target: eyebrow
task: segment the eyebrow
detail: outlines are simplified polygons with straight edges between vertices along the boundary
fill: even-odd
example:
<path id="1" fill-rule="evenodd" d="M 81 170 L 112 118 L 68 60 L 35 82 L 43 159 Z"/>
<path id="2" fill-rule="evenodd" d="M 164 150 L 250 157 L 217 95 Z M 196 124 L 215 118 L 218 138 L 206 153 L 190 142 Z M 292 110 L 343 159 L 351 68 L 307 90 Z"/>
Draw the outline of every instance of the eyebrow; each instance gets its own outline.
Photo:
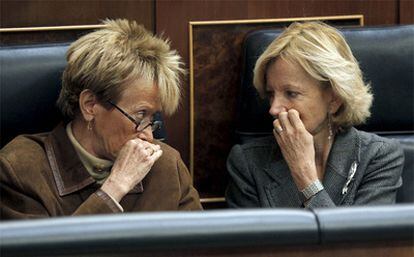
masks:
<path id="1" fill-rule="evenodd" d="M 146 104 L 135 104 L 137 105 L 133 105 L 131 108 L 132 111 L 135 112 L 143 111 L 143 109 L 148 110 L 148 109 L 152 109 L 152 107 L 150 105 Z"/>
<path id="2" fill-rule="evenodd" d="M 284 84 L 282 85 L 283 89 L 289 88 L 287 89 L 292 89 L 299 90 L 303 91 L 304 89 L 298 86 L 291 84 Z M 265 90 L 267 92 L 271 92 L 274 90 L 268 85 L 266 85 Z"/>

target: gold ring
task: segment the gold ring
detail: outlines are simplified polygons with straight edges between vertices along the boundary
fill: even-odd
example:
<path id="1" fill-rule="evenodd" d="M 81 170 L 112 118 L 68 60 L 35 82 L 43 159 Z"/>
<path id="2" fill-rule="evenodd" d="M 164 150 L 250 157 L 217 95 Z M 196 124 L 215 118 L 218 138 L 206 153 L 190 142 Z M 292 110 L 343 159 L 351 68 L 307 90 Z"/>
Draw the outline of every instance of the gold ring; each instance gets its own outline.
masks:
<path id="1" fill-rule="evenodd" d="M 153 151 L 155 150 L 149 147 L 145 148 L 152 151 L 151 152 L 149 155 L 151 155 L 149 156 L 153 155 L 155 151 Z"/>
<path id="2" fill-rule="evenodd" d="M 275 126 L 275 130 L 279 135 L 282 131 L 283 133 L 283 128 L 278 126 L 276 128 Z"/>

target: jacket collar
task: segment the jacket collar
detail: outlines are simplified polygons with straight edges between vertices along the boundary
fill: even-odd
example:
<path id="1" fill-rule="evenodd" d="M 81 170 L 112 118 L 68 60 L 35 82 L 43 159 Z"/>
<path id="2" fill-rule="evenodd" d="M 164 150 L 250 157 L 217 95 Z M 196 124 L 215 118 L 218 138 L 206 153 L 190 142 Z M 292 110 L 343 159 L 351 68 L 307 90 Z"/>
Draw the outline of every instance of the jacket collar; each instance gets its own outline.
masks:
<path id="1" fill-rule="evenodd" d="M 335 204 L 340 204 L 344 199 L 345 195 L 342 194 L 342 190 L 346 183 L 353 162 L 359 164 L 360 158 L 361 144 L 358 132 L 355 128 L 351 127 L 337 134 L 329 155 L 324 178 L 322 182 L 326 190 Z"/>
<path id="2" fill-rule="evenodd" d="M 324 176 L 322 183 L 333 201 L 337 204 L 339 204 L 343 201 L 342 189 L 346 182 L 351 165 L 355 161 L 359 162 L 360 158 L 360 140 L 356 128 L 349 128 L 337 134 L 329 155 Z M 298 207 L 302 205 L 300 194 L 291 175 L 289 168 L 282 155 L 277 143 L 275 142 L 272 147 L 272 151 L 269 155 L 267 163 L 270 163 L 263 169 L 276 183 L 273 184 L 272 189 L 278 191 L 273 193 L 281 196 L 271 200 L 276 201 L 275 206 L 293 206 Z"/>
<path id="3" fill-rule="evenodd" d="M 63 123 L 61 123 L 50 133 L 45 142 L 45 146 L 47 155 L 58 191 L 60 196 L 64 196 L 80 190 L 92 184 L 95 184 L 95 180 L 90 175 L 80 160 L 71 142 L 67 135 L 65 127 Z M 128 193 L 139 193 L 143 192 L 143 187 L 141 182 Z"/>

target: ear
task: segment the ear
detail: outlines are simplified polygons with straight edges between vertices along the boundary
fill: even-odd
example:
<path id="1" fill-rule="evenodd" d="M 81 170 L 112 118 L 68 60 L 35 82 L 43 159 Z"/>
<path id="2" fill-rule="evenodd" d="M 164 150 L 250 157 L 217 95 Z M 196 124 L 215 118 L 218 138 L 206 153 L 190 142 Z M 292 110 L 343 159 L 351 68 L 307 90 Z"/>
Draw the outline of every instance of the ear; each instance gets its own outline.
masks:
<path id="1" fill-rule="evenodd" d="M 89 89 L 85 89 L 80 93 L 79 98 L 79 107 L 83 118 L 87 121 L 92 121 L 95 117 L 96 113 L 96 109 L 95 107 L 98 103 L 96 95 L 90 90 Z"/>
<path id="2" fill-rule="evenodd" d="M 337 113 L 337 112 L 341 106 L 342 106 L 343 102 L 340 98 L 341 97 L 337 96 L 333 91 L 331 94 L 331 100 L 329 106 L 329 112 L 330 114 L 334 114 Z"/>

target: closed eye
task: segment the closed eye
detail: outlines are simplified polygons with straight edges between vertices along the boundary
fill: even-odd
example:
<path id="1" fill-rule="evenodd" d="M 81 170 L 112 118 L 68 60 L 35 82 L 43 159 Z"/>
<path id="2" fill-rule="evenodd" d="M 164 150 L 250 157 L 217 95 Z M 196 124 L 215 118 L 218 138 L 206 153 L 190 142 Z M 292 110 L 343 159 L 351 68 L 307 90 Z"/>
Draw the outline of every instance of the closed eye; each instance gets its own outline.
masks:
<path id="1" fill-rule="evenodd" d="M 139 122 L 143 121 L 141 120 L 147 119 L 151 122 L 153 122 L 155 119 L 156 114 L 157 116 L 157 112 L 147 111 L 148 110 L 143 110 L 141 111 L 140 111 L 133 117 Z"/>
<path id="2" fill-rule="evenodd" d="M 132 116 L 137 120 L 141 120 L 144 119 L 146 115 L 146 111 L 145 110 L 141 110 L 137 112 Z"/>

